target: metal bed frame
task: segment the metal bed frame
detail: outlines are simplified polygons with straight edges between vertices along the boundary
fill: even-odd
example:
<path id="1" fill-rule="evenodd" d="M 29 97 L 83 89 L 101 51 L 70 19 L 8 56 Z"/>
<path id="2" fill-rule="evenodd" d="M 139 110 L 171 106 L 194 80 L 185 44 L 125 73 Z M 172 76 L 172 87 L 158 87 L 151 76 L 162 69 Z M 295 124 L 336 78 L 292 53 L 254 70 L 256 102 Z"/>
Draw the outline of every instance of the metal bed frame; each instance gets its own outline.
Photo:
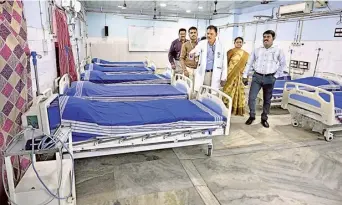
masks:
<path id="1" fill-rule="evenodd" d="M 213 126 L 205 128 L 181 129 L 175 129 L 164 131 L 160 131 L 133 133 L 126 133 L 123 135 L 119 135 L 100 137 L 86 141 L 78 142 L 73 143 L 74 158 L 84 158 L 116 154 L 162 149 L 204 144 L 207 145 L 207 155 L 212 156 L 213 148 L 212 138 L 216 136 L 229 135 L 230 127 L 230 121 L 232 105 L 232 100 L 229 96 L 222 92 L 206 86 L 202 86 L 196 98 L 199 101 L 205 104 L 209 108 L 224 116 L 227 119 L 223 126 Z M 223 102 L 223 98 L 227 99 L 229 103 L 228 108 Z M 66 124 L 65 126 L 71 126 Z"/>
<path id="2" fill-rule="evenodd" d="M 334 97 L 333 93 L 324 89 L 304 84 L 291 82 L 286 82 L 281 107 L 284 109 L 288 109 L 291 115 L 292 121 L 292 125 L 296 127 L 300 126 L 309 125 L 313 131 L 321 133 L 324 137 L 326 141 L 331 141 L 334 137 L 333 132 L 342 131 L 342 124 L 336 117 L 336 113 L 335 106 Z M 320 96 L 320 93 L 323 93 L 329 96 L 330 100 L 328 102 Z M 300 99 L 306 99 L 316 104 L 310 104 Z M 288 89 L 286 88 L 290 85 L 294 86 L 294 88 Z M 300 98 L 295 98 L 292 96 L 300 96 Z"/>
<path id="3" fill-rule="evenodd" d="M 337 74 L 333 73 L 325 72 L 317 72 L 315 76 L 315 77 L 319 77 L 325 79 L 334 81 L 339 82 L 341 83 L 341 87 L 342 85 L 342 75 Z M 278 106 L 278 107 L 282 105 L 282 100 L 283 96 L 272 96 L 271 102 L 271 106 L 275 106 L 274 107 Z M 257 96 L 257 98 L 259 106 L 263 106 L 263 93 L 262 89 L 261 89 Z M 284 92 L 285 87 L 283 90 L 283 94 Z"/>

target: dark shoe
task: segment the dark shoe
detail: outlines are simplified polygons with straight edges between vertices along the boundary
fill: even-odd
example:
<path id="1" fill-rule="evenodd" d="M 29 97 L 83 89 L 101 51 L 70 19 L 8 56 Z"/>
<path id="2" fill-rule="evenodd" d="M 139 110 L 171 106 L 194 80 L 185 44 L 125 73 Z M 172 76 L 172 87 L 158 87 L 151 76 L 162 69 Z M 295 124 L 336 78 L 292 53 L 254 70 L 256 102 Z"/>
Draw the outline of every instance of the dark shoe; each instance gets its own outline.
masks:
<path id="1" fill-rule="evenodd" d="M 265 120 L 261 120 L 261 123 L 265 128 L 269 128 L 269 125 L 267 121 Z"/>
<path id="2" fill-rule="evenodd" d="M 256 118 L 249 117 L 249 119 L 244 123 L 247 125 L 251 125 L 255 119 Z"/>

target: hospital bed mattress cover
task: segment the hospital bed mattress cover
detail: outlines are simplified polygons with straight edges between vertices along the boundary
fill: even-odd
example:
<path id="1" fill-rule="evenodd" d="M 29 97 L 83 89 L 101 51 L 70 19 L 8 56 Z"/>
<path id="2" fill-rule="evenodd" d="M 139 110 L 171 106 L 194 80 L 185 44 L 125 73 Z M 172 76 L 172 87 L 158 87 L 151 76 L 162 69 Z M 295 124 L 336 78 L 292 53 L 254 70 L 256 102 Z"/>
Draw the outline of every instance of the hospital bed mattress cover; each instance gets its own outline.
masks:
<path id="1" fill-rule="evenodd" d="M 125 134 L 141 132 L 152 131 L 160 131 L 173 129 L 190 128 L 194 127 L 199 128 L 207 128 L 213 126 L 224 126 L 227 118 L 213 111 L 200 102 L 183 99 L 165 99 L 150 101 L 120 102 L 104 102 L 87 100 L 75 97 L 65 96 L 61 96 L 61 110 L 63 123 L 71 123 L 74 141 L 82 141 L 97 136 L 102 136 L 118 134 Z"/>
<path id="2" fill-rule="evenodd" d="M 151 67 L 152 68 L 150 68 L 143 66 L 138 67 L 126 66 L 117 66 L 111 67 L 107 66 L 105 67 L 100 65 L 94 64 L 88 64 L 86 65 L 85 66 L 85 70 L 87 70 L 91 71 L 95 70 L 103 72 L 114 72 L 112 73 L 119 72 L 127 73 L 134 72 L 140 72 L 153 73 L 155 69 Z"/>
<path id="3" fill-rule="evenodd" d="M 109 74 L 99 71 L 85 71 L 85 72 L 81 74 L 81 80 L 84 81 L 88 81 L 96 83 L 107 84 L 123 83 L 148 84 L 169 84 L 171 83 L 171 79 L 165 75 L 159 74 Z"/>
<path id="4" fill-rule="evenodd" d="M 122 64 L 120 65 L 139 65 L 144 66 L 144 62 L 142 61 L 109 61 L 97 58 L 93 58 L 92 61 L 92 63 L 102 64 L 104 65 L 109 64 L 118 65 Z"/>
<path id="5" fill-rule="evenodd" d="M 145 98 L 151 97 L 151 99 L 159 97 L 162 98 L 186 98 L 187 94 L 185 90 L 183 91 L 179 90 L 175 87 L 171 85 L 159 84 L 161 85 L 134 85 L 136 84 L 128 85 L 114 85 L 96 84 L 91 82 L 83 81 L 74 81 L 66 92 L 66 96 L 72 96 L 84 98 L 96 99 L 106 100 L 106 99 L 111 101 L 120 100 L 119 98 L 124 98 L 127 100 L 139 100 L 140 97 Z"/>
<path id="6" fill-rule="evenodd" d="M 282 95 L 284 87 L 286 82 L 292 82 L 305 84 L 317 87 L 328 90 L 339 90 L 341 89 L 341 85 L 337 82 L 330 80 L 325 79 L 316 77 L 304 77 L 306 78 L 302 78 L 288 81 L 284 80 L 276 80 L 275 82 L 274 89 L 272 94 L 275 95 Z M 293 85 L 289 85 L 288 88 L 294 87 Z"/>

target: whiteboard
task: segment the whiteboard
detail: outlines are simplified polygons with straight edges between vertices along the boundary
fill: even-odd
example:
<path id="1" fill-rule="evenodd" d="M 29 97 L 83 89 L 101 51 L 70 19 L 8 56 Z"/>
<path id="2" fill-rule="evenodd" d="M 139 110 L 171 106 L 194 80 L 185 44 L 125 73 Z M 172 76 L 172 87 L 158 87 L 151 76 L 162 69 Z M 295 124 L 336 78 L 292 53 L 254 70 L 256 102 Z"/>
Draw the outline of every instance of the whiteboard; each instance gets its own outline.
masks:
<path id="1" fill-rule="evenodd" d="M 128 28 L 128 35 L 129 51 L 169 51 L 172 41 L 174 41 L 178 36 L 178 32 L 174 30 L 176 29 L 170 28 L 163 28 L 151 26 L 148 27 L 130 26 Z"/>

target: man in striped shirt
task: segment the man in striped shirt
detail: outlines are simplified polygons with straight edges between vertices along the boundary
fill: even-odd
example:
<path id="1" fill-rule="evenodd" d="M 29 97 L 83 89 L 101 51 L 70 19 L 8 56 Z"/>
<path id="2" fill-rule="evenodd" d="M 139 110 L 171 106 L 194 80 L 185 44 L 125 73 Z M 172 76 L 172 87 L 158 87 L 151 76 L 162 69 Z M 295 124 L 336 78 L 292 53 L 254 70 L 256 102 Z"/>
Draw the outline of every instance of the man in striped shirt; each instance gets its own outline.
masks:
<path id="1" fill-rule="evenodd" d="M 267 121 L 269 112 L 274 84 L 277 78 L 282 76 L 286 68 L 286 62 L 284 52 L 279 48 L 273 45 L 273 42 L 275 38 L 275 32 L 271 30 L 268 30 L 263 33 L 263 46 L 256 49 L 251 54 L 243 74 L 243 81 L 246 85 L 248 73 L 252 70 L 254 70 L 254 72 L 250 89 L 248 103 L 250 111 L 250 116 L 246 123 L 248 125 L 252 124 L 255 119 L 255 104 L 256 98 L 261 88 L 263 89 L 263 111 L 261 117 L 261 124 L 268 129 L 269 125 Z"/>

